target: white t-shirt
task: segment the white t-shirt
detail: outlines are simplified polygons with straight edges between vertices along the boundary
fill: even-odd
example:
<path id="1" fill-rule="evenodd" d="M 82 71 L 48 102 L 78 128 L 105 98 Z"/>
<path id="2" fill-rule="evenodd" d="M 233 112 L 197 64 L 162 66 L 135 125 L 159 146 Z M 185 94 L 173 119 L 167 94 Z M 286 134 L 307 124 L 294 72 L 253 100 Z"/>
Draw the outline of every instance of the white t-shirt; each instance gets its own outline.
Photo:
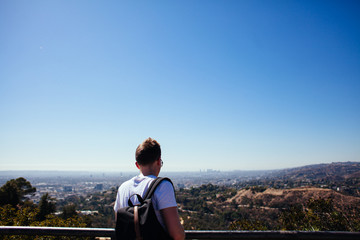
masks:
<path id="1" fill-rule="evenodd" d="M 131 195 L 135 194 L 139 194 L 143 199 L 151 183 L 157 177 L 152 175 L 146 176 L 141 174 L 125 182 L 119 187 L 114 207 L 115 213 L 121 208 L 128 207 L 128 200 Z M 157 217 L 162 226 L 166 229 L 164 222 L 161 217 L 160 210 L 171 207 L 175 207 L 177 206 L 174 192 L 174 188 L 170 182 L 165 180 L 160 183 L 153 194 L 152 199 L 154 205 L 154 209 Z M 134 196 L 130 199 L 134 205 L 139 204 L 138 197 Z"/>

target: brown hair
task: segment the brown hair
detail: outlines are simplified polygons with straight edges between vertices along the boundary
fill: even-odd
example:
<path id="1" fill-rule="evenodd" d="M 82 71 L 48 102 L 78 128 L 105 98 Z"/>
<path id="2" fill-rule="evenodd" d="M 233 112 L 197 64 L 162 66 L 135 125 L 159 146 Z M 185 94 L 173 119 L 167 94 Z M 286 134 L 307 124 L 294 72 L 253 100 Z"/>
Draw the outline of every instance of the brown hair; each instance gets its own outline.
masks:
<path id="1" fill-rule="evenodd" d="M 161 156 L 161 151 L 160 144 L 155 140 L 149 137 L 145 140 L 137 147 L 135 155 L 136 160 L 138 164 L 142 165 L 146 165 L 154 162 L 160 158 Z"/>

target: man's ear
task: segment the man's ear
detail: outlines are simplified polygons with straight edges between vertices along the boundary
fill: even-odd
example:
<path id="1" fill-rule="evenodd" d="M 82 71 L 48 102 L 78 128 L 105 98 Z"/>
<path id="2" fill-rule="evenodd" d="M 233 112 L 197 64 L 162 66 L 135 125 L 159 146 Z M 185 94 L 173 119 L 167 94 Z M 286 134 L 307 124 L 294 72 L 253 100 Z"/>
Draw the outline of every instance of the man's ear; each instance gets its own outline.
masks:
<path id="1" fill-rule="evenodd" d="M 139 169 L 140 169 L 140 164 L 139 166 L 138 162 L 135 162 L 136 167 Z"/>

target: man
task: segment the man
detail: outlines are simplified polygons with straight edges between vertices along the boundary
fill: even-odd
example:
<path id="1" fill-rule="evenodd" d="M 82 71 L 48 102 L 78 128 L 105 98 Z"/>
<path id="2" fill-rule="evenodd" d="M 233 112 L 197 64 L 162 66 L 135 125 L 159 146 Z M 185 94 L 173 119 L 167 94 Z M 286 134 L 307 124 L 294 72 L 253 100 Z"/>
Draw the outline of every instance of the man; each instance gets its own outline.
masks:
<path id="1" fill-rule="evenodd" d="M 134 194 L 140 194 L 143 198 L 151 183 L 159 174 L 163 163 L 161 157 L 161 149 L 159 143 L 155 140 L 151 138 L 148 138 L 137 147 L 135 155 L 136 161 L 136 167 L 140 170 L 140 174 L 125 182 L 119 187 L 116 200 L 114 207 L 115 213 L 115 217 L 118 209 L 128 206 L 128 199 Z M 152 198 L 154 203 L 154 207 L 157 218 L 163 227 L 174 240 L 183 240 L 185 236 L 184 230 L 180 222 L 178 212 L 173 185 L 168 181 L 163 181 L 156 189 Z M 131 201 L 135 204 L 139 204 L 138 200 L 136 196 L 132 196 Z"/>

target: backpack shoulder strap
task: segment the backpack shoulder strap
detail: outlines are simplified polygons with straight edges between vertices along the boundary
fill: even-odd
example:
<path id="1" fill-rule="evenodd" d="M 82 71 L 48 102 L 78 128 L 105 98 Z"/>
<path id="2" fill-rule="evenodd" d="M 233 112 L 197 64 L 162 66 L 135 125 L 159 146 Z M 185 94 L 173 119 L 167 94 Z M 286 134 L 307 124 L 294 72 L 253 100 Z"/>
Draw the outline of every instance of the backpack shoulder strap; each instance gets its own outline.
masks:
<path id="1" fill-rule="evenodd" d="M 144 200 L 147 199 L 151 198 L 157 187 L 161 182 L 165 180 L 170 182 L 173 185 L 172 181 L 168 178 L 158 177 L 154 180 L 153 180 L 146 193 L 144 197 Z"/>

